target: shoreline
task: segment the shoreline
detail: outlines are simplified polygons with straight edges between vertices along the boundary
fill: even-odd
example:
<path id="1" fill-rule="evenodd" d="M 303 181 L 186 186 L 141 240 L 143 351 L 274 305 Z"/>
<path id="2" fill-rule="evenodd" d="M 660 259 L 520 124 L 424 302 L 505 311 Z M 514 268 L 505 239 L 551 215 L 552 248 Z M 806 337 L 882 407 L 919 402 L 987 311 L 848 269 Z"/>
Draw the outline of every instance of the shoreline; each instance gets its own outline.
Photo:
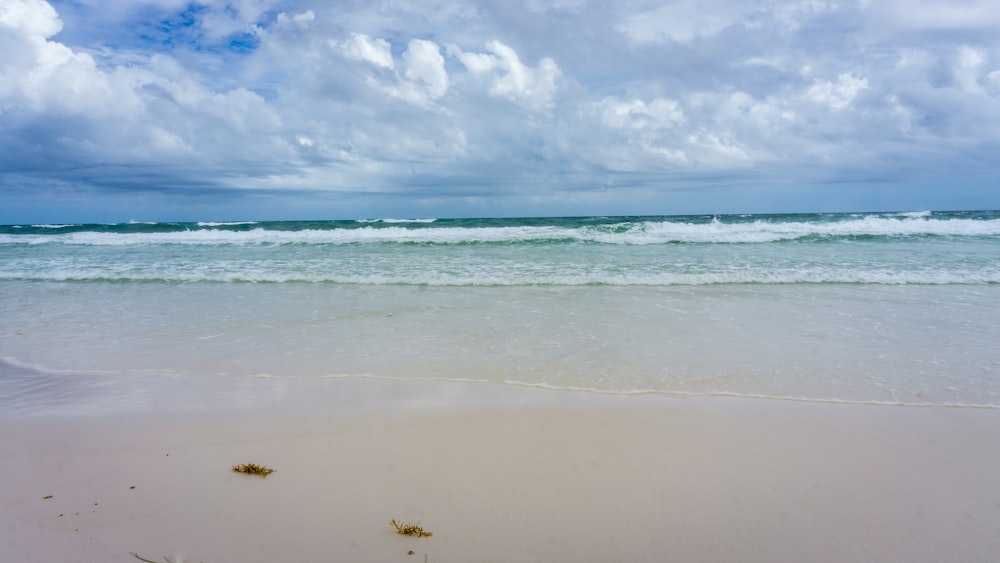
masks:
<path id="1" fill-rule="evenodd" d="M 296 409 L 319 410 L 334 402 L 340 407 L 358 406 L 363 410 L 368 402 L 386 398 L 402 408 L 420 407 L 420 403 L 436 403 L 441 395 L 451 397 L 451 406 L 503 402 L 544 402 L 547 396 L 590 396 L 614 398 L 645 398 L 671 400 L 726 400 L 905 408 L 1000 410 L 1000 404 L 978 403 L 879 401 L 720 392 L 669 391 L 639 389 L 618 391 L 586 387 L 561 386 L 512 380 L 496 381 L 473 379 L 373 376 L 360 375 L 352 376 L 282 377 L 263 375 L 196 376 L 179 373 L 81 373 L 32 367 L 0 357 L 0 420 L 28 416 L 94 416 L 110 410 L 121 413 L 137 414 L 145 412 L 178 413 L 287 409 L 286 402 L 291 401 Z"/>
<path id="2" fill-rule="evenodd" d="M 325 397 L 283 396 L 220 412 L 160 409 L 111 415 L 5 417 L 0 440 L 0 467 L 6 477 L 0 519 L 0 559 L 22 561 L 84 560 L 137 561 L 129 552 L 154 560 L 219 562 L 288 560 L 401 561 L 441 561 L 703 561 L 726 560 L 757 561 L 988 561 L 1000 550 L 1000 450 L 1000 410 L 950 407 L 890 408 L 879 406 L 711 397 L 617 396 L 433 383 L 327 381 Z M 417 539 L 396 535 L 389 520 L 419 523 L 435 535 Z M 252 462 L 276 469 L 267 479 L 232 473 L 231 465 Z"/>

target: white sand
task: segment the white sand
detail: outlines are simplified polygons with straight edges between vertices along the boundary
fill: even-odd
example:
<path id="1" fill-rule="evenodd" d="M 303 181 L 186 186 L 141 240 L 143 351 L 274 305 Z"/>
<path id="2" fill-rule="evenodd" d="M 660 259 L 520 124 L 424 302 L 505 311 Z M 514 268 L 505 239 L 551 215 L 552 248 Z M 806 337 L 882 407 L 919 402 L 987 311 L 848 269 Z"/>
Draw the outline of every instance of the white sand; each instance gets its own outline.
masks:
<path id="1" fill-rule="evenodd" d="M 334 394 L 349 387 L 358 398 L 349 411 L 324 412 L 320 407 L 243 410 L 220 414 L 176 413 L 141 415 L 7 418 L 0 421 L 0 561 L 137 561 L 129 551 L 154 560 L 220 562 L 315 561 L 450 561 L 996 561 L 1000 550 L 1000 410 L 883 407 L 708 398 L 616 397 L 455 384 L 419 384 L 422 401 L 377 400 L 388 386 L 405 396 L 416 384 L 325 382 Z M 396 535 L 389 518 L 421 523 L 434 537 L 417 539 Z M 266 479 L 231 473 L 231 464 L 254 461 L 277 469 Z M 461 400 L 448 397 L 461 386 Z"/>

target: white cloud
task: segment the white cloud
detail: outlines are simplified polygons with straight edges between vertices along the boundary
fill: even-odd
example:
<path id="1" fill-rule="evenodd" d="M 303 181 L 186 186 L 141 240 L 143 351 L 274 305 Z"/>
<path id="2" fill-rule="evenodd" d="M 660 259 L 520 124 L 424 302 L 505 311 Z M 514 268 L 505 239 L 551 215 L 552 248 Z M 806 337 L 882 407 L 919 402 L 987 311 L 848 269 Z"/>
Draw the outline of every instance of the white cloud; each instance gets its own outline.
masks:
<path id="1" fill-rule="evenodd" d="M 98 71 L 94 60 L 89 54 L 76 52 L 60 43 L 48 40 L 62 28 L 62 22 L 49 4 L 33 0 L 14 0 L 0 6 L 0 44 L 5 47 L 0 68 L 0 107 L 13 104 L 38 112 L 50 110 L 62 113 L 78 113 L 93 112 L 98 115 L 114 114 L 121 106 L 107 106 L 104 102 L 111 97 L 112 78 Z"/>
<path id="2" fill-rule="evenodd" d="M 394 65 L 390 42 L 383 39 L 374 39 L 364 33 L 352 33 L 344 42 L 338 45 L 347 58 L 370 63 L 381 68 L 393 69 Z"/>
<path id="3" fill-rule="evenodd" d="M 532 12 L 565 11 L 574 12 L 579 11 L 586 2 L 586 0 L 526 0 L 525 7 Z"/>
<path id="4" fill-rule="evenodd" d="M 35 143 L 48 149 L 65 151 L 56 159 L 91 159 L 104 165 L 175 162 L 180 158 L 217 165 L 258 159 L 265 154 L 282 154 L 267 136 L 280 127 L 280 118 L 261 96 L 243 87 L 214 92 L 189 76 L 177 62 L 161 54 L 149 58 L 146 67 L 125 67 L 101 68 L 90 54 L 79 52 L 49 37 L 59 30 L 61 23 L 48 3 L 23 1 L 3 4 L 0 14 L 0 40 L 8 46 L 5 64 L 0 64 L 0 113 L 5 108 L 18 108 L 18 122 L 8 122 L 7 127 L 27 127 L 36 137 L 22 137 L 22 143 Z M 252 138 L 259 144 L 248 150 L 243 143 Z"/>
<path id="5" fill-rule="evenodd" d="M 1000 12 L 994 0 L 863 0 L 859 3 L 868 13 L 870 18 L 879 25 L 908 30 L 945 30 L 978 29 L 1000 25 Z"/>
<path id="6" fill-rule="evenodd" d="M 507 45 L 497 40 L 492 40 L 486 44 L 487 53 L 472 53 L 466 52 L 455 46 L 449 46 L 449 54 L 459 59 L 471 73 L 487 77 L 490 83 L 489 93 L 493 96 L 509 100 L 533 109 L 543 109 L 551 107 L 561 73 L 555 61 L 547 57 L 541 59 L 536 67 L 531 67 L 522 63 L 516 51 Z"/>
<path id="7" fill-rule="evenodd" d="M 46 38 L 56 35 L 62 28 L 62 22 L 54 8 L 43 0 L 5 0 L 0 6 L 0 26 L 5 26 L 21 32 L 29 36 Z"/>
<path id="8" fill-rule="evenodd" d="M 279 13 L 276 19 L 276 24 L 281 27 L 292 28 L 296 28 L 303 29 L 316 19 L 315 13 L 311 10 L 306 11 L 301 13 L 289 15 L 285 13 Z"/>
<path id="9" fill-rule="evenodd" d="M 255 34 L 257 30 L 257 25 L 266 15 L 278 1 L 274 0 L 225 0 L 224 2 L 208 1 L 204 6 L 205 12 L 199 20 L 200 29 L 209 38 L 213 40 L 219 40 L 235 34 L 250 33 Z"/>
<path id="10" fill-rule="evenodd" d="M 469 71 L 475 74 L 484 74 L 494 69 L 497 63 L 496 57 L 486 53 L 476 53 L 464 52 L 456 46 L 450 46 L 448 49 L 449 54 L 458 58 Z"/>
<path id="11" fill-rule="evenodd" d="M 0 190 L 8 170 L 34 158 L 85 175 L 93 163 L 114 165 L 224 185 L 329 190 L 418 191 L 466 177 L 469 198 L 501 197 L 510 186 L 537 186 L 543 200 L 547 183 L 586 181 L 606 170 L 609 183 L 643 177 L 660 187 L 659 175 L 718 176 L 749 173 L 784 178 L 787 170 L 809 167 L 819 177 L 833 177 L 845 170 L 911 170 L 977 160 L 989 173 L 1000 129 L 1000 48 L 983 26 L 998 25 L 1000 10 L 984 2 L 929 3 L 871 2 L 804 0 L 683 0 L 671 3 L 532 0 L 524 4 L 440 2 L 441 10 L 430 10 L 425 0 L 397 0 L 364 4 L 274 0 L 206 0 L 193 12 L 185 0 L 82 0 L 58 5 L 67 23 L 43 0 L 0 0 Z M 193 18 L 178 44 L 141 37 L 137 28 Z M 230 34 L 249 32 L 257 41 L 228 52 Z M 937 24 L 907 10 L 934 12 Z"/>
<path id="12" fill-rule="evenodd" d="M 763 0 L 677 0 L 646 9 L 626 13 L 615 26 L 616 30 L 634 43 L 661 43 L 665 41 L 687 43 L 697 39 L 710 38 L 733 26 L 750 30 L 762 28 L 769 23 L 776 23 L 778 30 L 785 32 L 798 30 L 811 19 L 843 9 L 845 3 L 822 0 L 787 0 L 783 1 Z"/>
<path id="13" fill-rule="evenodd" d="M 362 33 L 351 33 L 347 39 L 341 42 L 331 41 L 330 44 L 339 49 L 347 59 L 365 62 L 377 68 L 380 72 L 363 72 L 361 76 L 365 84 L 377 91 L 402 100 L 414 105 L 425 107 L 445 95 L 449 87 L 449 78 L 439 46 L 432 41 L 420 39 L 410 40 L 398 63 L 393 59 L 390 42 L 381 38 L 374 38 Z"/>
<path id="14" fill-rule="evenodd" d="M 659 42 L 665 40 L 688 42 L 695 38 L 714 35 L 739 21 L 746 7 L 742 3 L 723 0 L 681 0 L 628 16 L 616 28 L 632 41 L 639 42 Z"/>
<path id="15" fill-rule="evenodd" d="M 869 88 L 867 79 L 855 77 L 852 73 L 844 73 L 839 75 L 836 82 L 826 81 L 816 81 L 805 93 L 806 98 L 837 111 L 843 110 L 851 104 L 860 92 Z"/>
<path id="16" fill-rule="evenodd" d="M 594 147 L 594 153 L 589 158 L 602 162 L 616 170 L 622 171 L 660 168 L 663 163 L 680 166 L 691 164 L 682 139 L 685 114 L 680 104 L 673 100 L 661 98 L 654 98 L 648 101 L 637 98 L 622 98 L 611 96 L 589 106 L 589 111 L 600 124 L 608 128 L 610 134 L 615 136 L 614 140 Z"/>
<path id="17" fill-rule="evenodd" d="M 727 168 L 751 164 L 760 158 L 754 156 L 748 148 L 733 135 L 706 131 L 696 131 L 686 138 L 687 143 L 695 149 L 701 163 L 710 167 L 722 165 Z"/>
<path id="18" fill-rule="evenodd" d="M 403 54 L 404 74 L 411 84 L 423 91 L 430 99 L 437 99 L 444 95 L 449 85 L 448 75 L 445 69 L 443 57 L 440 53 L 438 45 L 431 41 L 415 39 L 410 41 L 407 51 Z"/>
<path id="19" fill-rule="evenodd" d="M 762 5 L 758 3 L 757 9 L 765 13 L 770 13 L 789 30 L 797 30 L 811 18 L 837 11 L 842 8 L 841 3 L 822 0 L 804 0 L 800 1 L 769 3 Z"/>
<path id="20" fill-rule="evenodd" d="M 960 88 L 970 93 L 981 92 L 983 89 L 979 82 L 984 66 L 987 61 L 986 56 L 981 50 L 966 46 L 960 49 L 958 55 L 957 60 L 953 68 L 953 73 L 956 82 Z"/>
<path id="21" fill-rule="evenodd" d="M 660 98 L 655 98 L 648 103 L 640 99 L 623 100 L 615 97 L 607 97 L 597 104 L 597 109 L 604 124 L 611 128 L 639 130 L 644 129 L 658 129 L 674 127 L 684 121 L 684 112 L 678 103 L 672 100 Z"/>

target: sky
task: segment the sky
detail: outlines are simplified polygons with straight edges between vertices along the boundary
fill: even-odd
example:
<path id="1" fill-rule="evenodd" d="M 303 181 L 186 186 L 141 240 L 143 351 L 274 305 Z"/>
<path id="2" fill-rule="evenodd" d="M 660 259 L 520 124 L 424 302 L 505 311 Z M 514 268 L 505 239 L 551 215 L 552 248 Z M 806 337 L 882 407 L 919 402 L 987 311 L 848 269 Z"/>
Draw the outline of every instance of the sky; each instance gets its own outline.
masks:
<path id="1" fill-rule="evenodd" d="M 311 219 L 1000 209 L 1000 4 L 994 0 L 616 0 L 377 1 L 261 0 L 0 0 L 0 223 Z"/>

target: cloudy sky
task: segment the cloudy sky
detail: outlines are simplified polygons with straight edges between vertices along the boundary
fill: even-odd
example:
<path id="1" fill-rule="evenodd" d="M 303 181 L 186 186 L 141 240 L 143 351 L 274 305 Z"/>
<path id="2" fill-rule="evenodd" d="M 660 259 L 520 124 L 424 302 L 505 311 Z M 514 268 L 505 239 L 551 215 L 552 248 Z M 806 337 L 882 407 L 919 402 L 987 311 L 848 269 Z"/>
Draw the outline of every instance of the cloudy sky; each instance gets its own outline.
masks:
<path id="1" fill-rule="evenodd" d="M 621 0 L 372 1 L 267 0 L 0 0 L 0 223 L 89 221 L 699 213 L 1000 208 L 1000 4 L 993 0 Z"/>

